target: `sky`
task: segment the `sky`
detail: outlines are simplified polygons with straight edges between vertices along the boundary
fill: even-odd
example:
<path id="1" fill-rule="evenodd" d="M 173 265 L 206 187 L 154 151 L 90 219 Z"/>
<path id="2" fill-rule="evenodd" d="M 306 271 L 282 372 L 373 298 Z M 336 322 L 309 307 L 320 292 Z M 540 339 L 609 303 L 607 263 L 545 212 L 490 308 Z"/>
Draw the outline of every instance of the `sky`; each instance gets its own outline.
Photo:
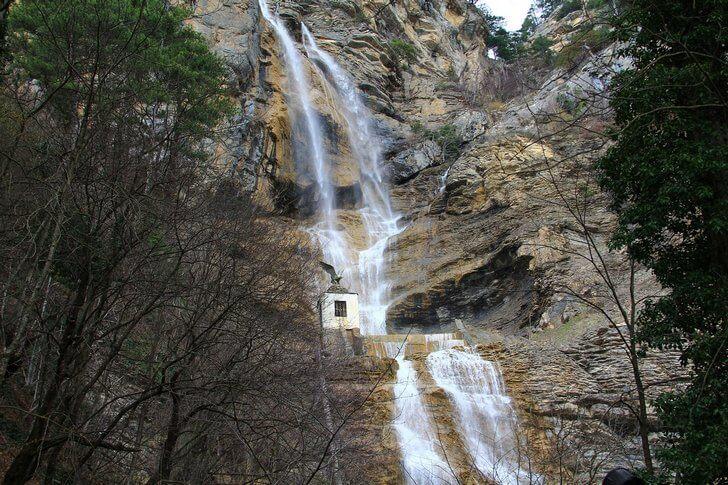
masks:
<path id="1" fill-rule="evenodd" d="M 479 0 L 478 5 L 486 5 L 494 15 L 504 17 L 506 22 L 505 26 L 508 31 L 519 30 L 531 4 L 531 0 Z"/>

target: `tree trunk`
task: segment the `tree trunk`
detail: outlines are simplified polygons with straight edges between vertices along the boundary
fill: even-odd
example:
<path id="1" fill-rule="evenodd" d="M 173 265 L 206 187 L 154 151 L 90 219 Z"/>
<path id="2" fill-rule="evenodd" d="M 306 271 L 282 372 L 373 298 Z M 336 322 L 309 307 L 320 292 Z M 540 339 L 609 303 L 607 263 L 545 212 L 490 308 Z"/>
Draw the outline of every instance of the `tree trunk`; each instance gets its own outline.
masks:
<path id="1" fill-rule="evenodd" d="M 59 347 L 60 353 L 53 378 L 37 412 L 33 420 L 30 431 L 21 450 L 14 458 L 4 476 L 3 483 L 8 485 L 13 484 L 24 483 L 31 479 L 39 464 L 41 455 L 51 447 L 61 445 L 63 441 L 50 445 L 48 441 L 50 420 L 51 415 L 56 407 L 63 385 L 67 379 L 68 370 L 76 354 L 75 342 L 79 320 L 79 315 L 87 294 L 89 279 L 88 267 L 86 265 L 78 284 L 78 289 L 66 320 L 66 325 Z"/>
<path id="2" fill-rule="evenodd" d="M 157 470 L 155 474 L 148 480 L 147 485 L 152 485 L 168 481 L 171 475 L 172 467 L 172 459 L 175 448 L 181 432 L 180 407 L 180 399 L 177 393 L 174 389 L 174 384 L 179 376 L 173 376 L 172 383 L 172 389 L 170 392 L 171 401 L 172 405 L 170 418 L 167 427 L 167 433 L 164 444 L 162 448 Z"/>
<path id="3" fill-rule="evenodd" d="M 642 451 L 646 469 L 649 474 L 654 474 L 654 468 L 651 453 L 651 449 L 649 439 L 649 427 L 647 409 L 646 397 L 639 367 L 637 354 L 634 342 L 634 337 L 631 337 L 630 360 L 631 360 L 636 387 L 638 395 L 639 407 L 639 414 L 638 418 L 639 424 L 639 432 L 641 440 Z"/>
<path id="4" fill-rule="evenodd" d="M 13 339 L 0 357 L 0 388 L 4 384 L 9 365 L 13 360 L 22 358 L 20 351 L 26 341 L 25 336 L 30 319 L 28 314 L 31 309 L 25 308 L 20 319 L 20 324 L 15 334 Z M 60 240 L 62 227 L 62 214 L 58 213 L 52 237 L 50 246 L 40 275 L 33 289 L 28 302 L 28 306 L 32 306 L 44 282 L 48 280 L 57 247 Z"/>

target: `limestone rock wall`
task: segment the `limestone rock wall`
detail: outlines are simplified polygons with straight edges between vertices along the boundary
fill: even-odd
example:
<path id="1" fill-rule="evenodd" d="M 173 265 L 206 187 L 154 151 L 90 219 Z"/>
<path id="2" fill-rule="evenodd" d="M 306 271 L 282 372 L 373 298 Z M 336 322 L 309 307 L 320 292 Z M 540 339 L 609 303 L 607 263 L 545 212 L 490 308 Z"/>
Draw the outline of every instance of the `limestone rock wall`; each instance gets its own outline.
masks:
<path id="1" fill-rule="evenodd" d="M 327 0 L 319 2 L 286 1 L 270 2 L 287 24 L 294 37 L 300 40 L 300 23 L 305 22 L 323 48 L 331 53 L 354 78 L 377 118 L 377 129 L 388 157 L 406 149 L 410 136 L 409 118 L 435 124 L 442 123 L 462 105 L 451 93 L 439 92 L 437 87 L 467 76 L 485 59 L 486 28 L 481 15 L 475 7 L 462 0 L 437 1 Z M 240 176 L 244 188 L 254 194 L 261 205 L 276 212 L 307 217 L 316 203 L 311 171 L 305 160 L 295 160 L 293 145 L 306 142 L 290 127 L 285 96 L 288 91 L 280 53 L 272 31 L 261 18 L 256 0 L 199 0 L 195 5 L 192 26 L 209 38 L 213 48 L 225 58 L 230 68 L 229 85 L 240 106 L 239 114 L 218 152 L 220 165 L 231 169 Z M 331 96 L 313 74 L 313 66 L 307 65 L 314 90 L 311 94 L 326 132 L 327 149 L 333 159 L 334 177 L 342 208 L 349 208 L 357 204 L 356 182 L 360 177 L 351 159 L 342 119 L 332 108 Z M 396 45 L 406 45 L 405 52 Z"/>
<path id="2" fill-rule="evenodd" d="M 564 483 L 599 483 L 608 470 L 617 466 L 640 467 L 642 462 L 640 444 L 631 407 L 636 406 L 636 396 L 629 363 L 623 356 L 623 347 L 616 329 L 603 328 L 586 332 L 578 338 L 562 339 L 556 346 L 542 339 L 525 339 L 518 337 L 484 339 L 478 350 L 484 358 L 500 361 L 510 396 L 515 400 L 524 440 L 523 445 L 528 451 L 535 468 L 554 481 Z M 684 382 L 685 374 L 676 371 L 677 352 L 651 353 L 641 361 L 648 397 L 652 400 L 662 392 Z M 655 442 L 660 439 L 656 432 L 652 437 Z M 650 417 L 655 418 L 650 407 Z"/>
<path id="3" fill-rule="evenodd" d="M 597 481 L 590 471 L 636 459 L 634 419 L 628 409 L 631 379 L 622 348 L 604 315 L 588 303 L 600 305 L 607 315 L 618 316 L 618 310 L 605 294 L 604 282 L 587 257 L 590 247 L 584 239 L 585 227 L 602 255 L 619 297 L 627 297 L 631 271 L 622 254 L 607 251 L 606 244 L 615 226 L 615 215 L 608 211 L 608 197 L 595 189 L 589 163 L 606 148 L 604 141 L 584 130 L 542 138 L 533 113 L 554 113 L 571 94 L 605 90 L 611 75 L 629 63 L 612 57 L 613 46 L 591 53 L 574 68 L 543 73 L 536 83 L 495 103 L 475 102 L 481 91 L 499 90 L 509 70 L 487 56 L 487 29 L 481 13 L 466 0 L 284 0 L 271 3 L 300 41 L 300 22 L 305 22 L 323 48 L 332 54 L 354 78 L 374 115 L 385 157 L 382 169 L 391 181 L 391 197 L 404 229 L 387 248 L 393 302 L 387 314 L 390 332 L 440 332 L 466 328 L 485 356 L 499 361 L 516 400 L 530 444 L 545 470 L 553 461 L 554 435 L 586 449 L 590 457 L 573 483 Z M 280 50 L 272 31 L 261 18 L 256 0 L 197 0 L 191 25 L 206 36 L 229 65 L 231 95 L 239 102 L 239 112 L 216 151 L 220 166 L 238 175 L 242 187 L 279 222 L 295 226 L 305 225 L 315 206 L 315 188 L 305 160 L 295 160 L 293 146 L 304 142 L 290 126 L 286 104 L 287 83 Z M 342 120 L 332 108 L 331 97 L 308 66 L 316 108 L 326 132 L 327 149 L 333 158 L 340 220 L 354 248 L 364 245 L 358 212 L 357 170 L 351 159 Z M 387 424 L 391 416 L 391 387 L 378 390 L 350 433 L 371 451 L 359 470 L 367 482 L 400 483 L 396 443 Z M 644 367 L 651 393 L 678 385 L 684 373 L 671 353 L 649 356 Z M 336 377 L 334 387 L 365 389 L 380 364 L 360 364 Z M 555 38 L 557 51 L 584 19 L 575 13 L 562 21 L 548 20 L 537 33 Z M 639 296 L 661 291 L 650 273 L 638 267 L 633 276 Z M 588 210 L 580 221 L 563 202 L 565 196 L 590 193 Z M 436 418 L 445 430 L 452 426 L 437 388 L 428 387 L 428 399 L 440 412 Z M 443 142 L 442 129 L 455 135 L 456 151 Z M 608 122 L 595 115 L 593 123 Z"/>

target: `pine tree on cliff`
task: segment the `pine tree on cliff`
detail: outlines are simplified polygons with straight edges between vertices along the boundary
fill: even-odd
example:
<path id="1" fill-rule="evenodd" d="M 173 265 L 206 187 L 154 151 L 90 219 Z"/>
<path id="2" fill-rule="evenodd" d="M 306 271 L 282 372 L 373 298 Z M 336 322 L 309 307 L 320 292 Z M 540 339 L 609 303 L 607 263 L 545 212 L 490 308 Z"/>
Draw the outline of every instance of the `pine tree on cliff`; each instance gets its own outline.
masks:
<path id="1" fill-rule="evenodd" d="M 728 303 L 728 70 L 726 66 L 728 38 L 728 0 L 631 0 L 625 2 L 616 27 L 622 41 L 630 42 L 622 53 L 634 60 L 633 68 L 619 74 L 614 81 L 612 106 L 616 117 L 615 145 L 599 163 L 602 185 L 612 193 L 621 224 L 612 244 L 627 248 L 635 259 L 653 269 L 661 284 L 671 293 L 649 306 L 641 317 L 642 337 L 649 347 L 681 349 L 683 364 L 692 368 L 692 378 L 688 388 L 663 395 L 655 404 L 667 439 L 657 454 L 664 471 L 674 474 L 679 483 L 717 483 L 728 476 L 728 330 L 727 325 Z"/>
<path id="2" fill-rule="evenodd" d="M 30 349 L 46 334 L 53 347 L 44 363 L 44 379 L 31 413 L 23 420 L 29 430 L 6 457 L 4 483 L 25 483 L 43 470 L 52 483 L 59 468 L 81 467 L 97 449 L 129 451 L 129 447 L 105 441 L 114 426 L 101 433 L 89 431 L 83 423 L 99 394 L 93 387 L 119 360 L 119 353 L 131 343 L 130 336 L 139 336 L 142 319 L 121 317 L 124 296 L 133 293 L 122 274 L 133 274 L 134 284 L 142 284 L 146 267 L 178 283 L 180 264 L 171 263 L 172 246 L 166 244 L 167 227 L 175 227 L 176 234 L 186 233 L 181 224 L 196 215 L 191 194 L 207 161 L 201 148 L 230 108 L 224 92 L 225 69 L 222 61 L 210 51 L 202 37 L 183 24 L 188 12 L 160 0 L 25 0 L 15 3 L 8 18 L 9 80 L 0 91 L 0 164 L 2 204 L 5 222 L 16 216 L 30 227 L 44 227 L 33 238 L 35 250 L 10 254 L 8 241 L 21 241 L 3 228 L 3 287 L 8 300 L 14 311 L 3 311 L 0 356 L 0 387 L 28 364 Z M 63 291 L 57 309 L 41 315 L 37 308 L 45 308 L 51 279 Z M 161 299 L 149 290 L 136 308 L 146 307 L 158 317 Z M 119 328 L 135 328 L 115 343 L 117 332 L 102 329 L 112 319 Z M 85 450 L 74 454 L 75 465 L 64 451 L 76 443 Z M 30 264 L 33 253 L 44 255 Z M 28 283 L 29 290 L 15 290 Z"/>

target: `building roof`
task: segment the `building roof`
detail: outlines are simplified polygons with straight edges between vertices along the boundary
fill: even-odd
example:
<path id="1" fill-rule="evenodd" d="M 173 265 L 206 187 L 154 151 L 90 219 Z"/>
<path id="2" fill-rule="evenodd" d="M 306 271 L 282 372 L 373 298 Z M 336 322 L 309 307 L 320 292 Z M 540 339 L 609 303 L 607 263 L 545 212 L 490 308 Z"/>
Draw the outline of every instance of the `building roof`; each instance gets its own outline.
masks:
<path id="1" fill-rule="evenodd" d="M 349 294 L 357 294 L 357 293 L 351 291 L 339 284 L 332 284 L 326 291 L 325 293 Z"/>

